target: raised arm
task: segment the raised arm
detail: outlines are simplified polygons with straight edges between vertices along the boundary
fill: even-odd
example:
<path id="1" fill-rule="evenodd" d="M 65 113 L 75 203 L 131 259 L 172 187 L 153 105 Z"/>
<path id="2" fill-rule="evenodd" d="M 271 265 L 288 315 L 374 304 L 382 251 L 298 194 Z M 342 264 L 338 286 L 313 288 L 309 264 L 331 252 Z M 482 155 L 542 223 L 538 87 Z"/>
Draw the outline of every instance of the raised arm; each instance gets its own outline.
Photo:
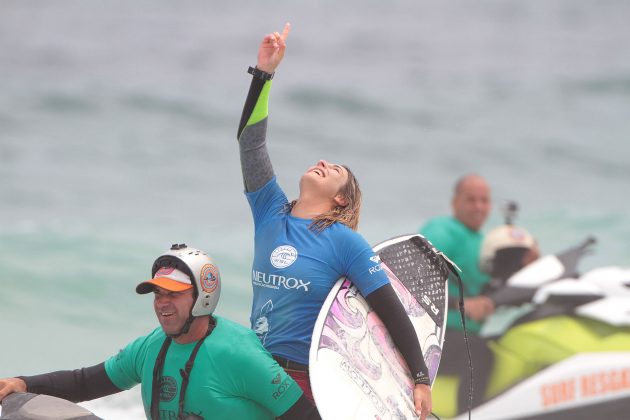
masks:
<path id="1" fill-rule="evenodd" d="M 266 146 L 266 136 L 269 92 L 272 84 L 271 80 L 277 67 L 283 59 L 286 46 L 286 41 L 291 25 L 287 23 L 284 28 L 282 33 L 275 32 L 265 36 L 259 48 L 257 63 L 255 68 L 249 68 L 253 77 L 243 110 L 237 134 L 239 145 L 244 184 L 246 192 L 252 192 L 261 188 L 274 176 L 273 169 Z"/>

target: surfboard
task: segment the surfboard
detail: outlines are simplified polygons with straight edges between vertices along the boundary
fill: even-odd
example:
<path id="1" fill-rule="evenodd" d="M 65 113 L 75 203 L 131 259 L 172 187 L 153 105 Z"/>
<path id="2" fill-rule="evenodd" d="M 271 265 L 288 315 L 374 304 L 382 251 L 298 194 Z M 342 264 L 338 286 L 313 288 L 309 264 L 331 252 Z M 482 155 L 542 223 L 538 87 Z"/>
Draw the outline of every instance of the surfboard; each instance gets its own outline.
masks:
<path id="1" fill-rule="evenodd" d="M 413 403 L 413 382 L 407 366 L 382 322 L 357 289 L 348 279 L 340 278 L 327 297 L 315 324 L 309 356 L 309 363 L 311 386 L 318 409 L 323 419 L 393 419 L 416 418 Z M 430 242 L 420 235 L 404 235 L 382 242 L 374 247 L 376 261 L 380 261 L 380 268 L 386 272 L 414 327 L 432 383 L 437 375 L 444 339 L 447 305 L 447 281 L 451 268 L 447 258 L 437 251 Z"/>

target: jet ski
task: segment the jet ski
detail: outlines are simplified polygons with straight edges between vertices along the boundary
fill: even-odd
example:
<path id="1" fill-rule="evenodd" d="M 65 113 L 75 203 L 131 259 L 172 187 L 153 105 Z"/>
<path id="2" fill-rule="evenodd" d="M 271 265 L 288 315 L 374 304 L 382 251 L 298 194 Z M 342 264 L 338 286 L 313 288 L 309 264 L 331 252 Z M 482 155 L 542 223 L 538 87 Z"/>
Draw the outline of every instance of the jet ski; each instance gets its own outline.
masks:
<path id="1" fill-rule="evenodd" d="M 516 272 L 510 272 L 509 267 L 515 268 L 514 257 L 522 257 L 523 253 L 512 251 L 504 253 L 507 258 L 504 264 L 495 265 L 493 278 L 484 293 L 495 302 L 496 313 L 487 320 L 481 333 L 494 355 L 494 360 L 487 389 L 473 391 L 484 393 L 484 402 L 470 410 L 457 407 L 458 376 L 439 374 L 433 388 L 433 411 L 440 419 L 453 418 L 461 420 L 471 417 L 476 420 L 509 419 L 591 419 L 596 418 L 619 419 L 630 418 L 630 269 L 614 266 L 597 268 L 581 274 L 576 269 L 582 257 L 591 251 L 596 242 L 594 238 L 587 238 L 584 242 L 563 252 L 539 258 Z"/>

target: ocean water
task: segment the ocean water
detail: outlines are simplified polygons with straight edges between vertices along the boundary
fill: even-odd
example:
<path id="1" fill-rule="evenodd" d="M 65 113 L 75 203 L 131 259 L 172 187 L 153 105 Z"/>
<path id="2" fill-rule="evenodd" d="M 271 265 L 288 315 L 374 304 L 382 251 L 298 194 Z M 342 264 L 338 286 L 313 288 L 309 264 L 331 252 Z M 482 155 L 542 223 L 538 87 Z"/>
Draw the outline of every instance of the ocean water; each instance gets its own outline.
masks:
<path id="1" fill-rule="evenodd" d="M 247 326 L 251 299 L 249 276 L 253 239 L 251 218 L 242 187 L 235 134 L 250 78 L 245 69 L 255 63 L 258 44 L 264 34 L 292 22 L 286 57 L 276 75 L 271 98 L 268 140 L 277 176 L 290 197 L 296 195 L 298 180 L 305 169 L 321 158 L 350 165 L 363 185 L 364 201 L 360 231 L 371 243 L 414 231 L 429 217 L 448 212 L 453 183 L 464 173 L 477 172 L 487 177 L 493 188 L 494 210 L 486 228 L 501 223 L 501 209 L 507 200 L 517 200 L 521 208 L 519 222 L 536 236 L 544 253 L 557 252 L 594 234 L 598 240 L 595 253 L 584 259 L 582 270 L 605 265 L 630 266 L 630 25 L 630 3 L 623 0 L 512 0 L 435 2 L 404 0 L 381 2 L 366 0 L 304 2 L 126 1 L 5 1 L 0 7 L 0 378 L 97 364 L 156 325 L 150 298 L 134 294 L 135 284 L 148 278 L 153 259 L 174 242 L 184 242 L 212 253 L 222 271 L 223 293 L 217 312 Z M 137 390 L 85 404 L 105 418 L 144 418 Z"/>

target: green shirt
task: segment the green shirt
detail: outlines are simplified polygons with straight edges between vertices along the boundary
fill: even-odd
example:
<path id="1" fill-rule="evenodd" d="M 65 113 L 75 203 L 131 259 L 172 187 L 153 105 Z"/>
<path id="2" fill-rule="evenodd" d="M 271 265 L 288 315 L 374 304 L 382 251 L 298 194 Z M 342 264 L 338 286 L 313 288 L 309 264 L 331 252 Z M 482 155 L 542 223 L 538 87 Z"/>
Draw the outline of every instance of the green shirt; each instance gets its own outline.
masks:
<path id="1" fill-rule="evenodd" d="M 302 390 L 286 373 L 263 347 L 253 331 L 226 319 L 216 316 L 216 327 L 203 343 L 195 359 L 185 397 L 184 414 L 196 414 L 206 419 L 271 419 L 286 412 L 302 395 Z M 150 418 L 152 379 L 155 360 L 166 337 L 161 327 L 146 336 L 138 338 L 105 362 L 105 369 L 112 382 L 121 389 L 129 389 L 139 383 L 143 384 L 141 393 L 146 416 Z M 159 406 L 161 419 L 175 419 L 177 415 L 181 382 L 179 369 L 183 369 L 196 343 L 178 344 L 173 341 L 168 349 L 162 375 L 167 385 L 162 387 Z"/>
<path id="2" fill-rule="evenodd" d="M 479 257 L 483 236 L 481 232 L 470 229 L 453 216 L 442 216 L 431 219 L 420 229 L 420 233 L 428 239 L 438 250 L 442 252 L 462 270 L 460 274 L 464 288 L 464 297 L 476 296 L 480 294 L 483 286 L 489 281 L 489 277 L 479 270 Z M 447 328 L 462 329 L 461 317 L 458 309 L 448 309 Z M 466 317 L 466 325 L 468 330 L 475 333 L 480 332 L 481 324 Z M 448 290 L 450 297 L 459 297 L 459 288 L 455 281 L 449 281 Z"/>

